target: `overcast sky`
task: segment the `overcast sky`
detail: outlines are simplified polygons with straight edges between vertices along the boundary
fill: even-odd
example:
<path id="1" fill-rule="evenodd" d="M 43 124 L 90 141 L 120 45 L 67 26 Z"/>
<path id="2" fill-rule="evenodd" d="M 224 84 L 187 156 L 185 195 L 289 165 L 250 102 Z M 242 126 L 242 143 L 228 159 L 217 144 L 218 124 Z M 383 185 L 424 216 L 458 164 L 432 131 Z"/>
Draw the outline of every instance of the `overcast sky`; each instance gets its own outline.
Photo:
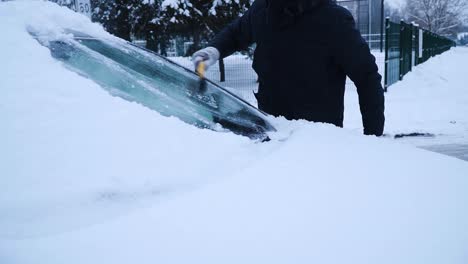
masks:
<path id="1" fill-rule="evenodd" d="M 399 8 L 405 4 L 406 0 L 385 0 L 390 6 L 395 8 Z"/>

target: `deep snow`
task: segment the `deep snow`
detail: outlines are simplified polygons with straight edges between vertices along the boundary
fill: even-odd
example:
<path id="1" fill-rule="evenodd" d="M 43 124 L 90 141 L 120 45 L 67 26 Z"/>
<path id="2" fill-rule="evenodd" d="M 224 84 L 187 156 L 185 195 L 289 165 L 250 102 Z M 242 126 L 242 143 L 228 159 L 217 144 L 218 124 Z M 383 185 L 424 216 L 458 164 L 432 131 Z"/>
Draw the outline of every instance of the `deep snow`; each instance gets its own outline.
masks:
<path id="1" fill-rule="evenodd" d="M 272 142 L 260 144 L 236 135 L 195 128 L 176 119 L 164 117 L 139 105 L 111 96 L 96 84 L 68 70 L 50 56 L 49 50 L 30 37 L 26 29 L 33 26 L 36 30 L 59 33 L 61 27 L 68 27 L 106 38 L 112 38 L 99 27 L 88 22 L 87 18 L 47 2 L 24 2 L 0 2 L 0 33 L 10 36 L 0 41 L 0 118 L 4 127 L 0 131 L 0 249 L 0 263 L 260 263 L 441 263 L 462 264 L 468 261 L 468 163 L 452 158 L 399 144 L 387 139 L 362 136 L 359 129 L 350 131 L 323 124 L 272 119 L 280 132 L 271 135 Z M 453 77 L 447 68 L 436 71 Z M 418 69 L 411 78 L 417 83 Z M 422 67 L 419 74 L 426 77 Z"/>

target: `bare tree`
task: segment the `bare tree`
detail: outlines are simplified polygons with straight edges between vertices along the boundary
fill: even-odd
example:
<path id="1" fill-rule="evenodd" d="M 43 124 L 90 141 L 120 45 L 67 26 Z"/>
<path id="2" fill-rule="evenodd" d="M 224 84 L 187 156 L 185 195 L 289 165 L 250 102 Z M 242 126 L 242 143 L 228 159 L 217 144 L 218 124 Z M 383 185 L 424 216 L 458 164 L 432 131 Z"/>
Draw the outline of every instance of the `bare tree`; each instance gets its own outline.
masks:
<path id="1" fill-rule="evenodd" d="M 388 1 L 385 1 L 384 3 L 384 7 L 385 17 L 391 18 L 390 19 L 390 20 L 396 22 L 406 18 L 404 16 L 404 15 L 401 9 L 390 5 Z"/>
<path id="2" fill-rule="evenodd" d="M 442 35 L 454 35 L 457 31 L 458 27 L 462 26 L 465 16 L 465 12 L 468 7 L 468 0 L 408 0 L 407 5 L 406 14 L 408 19 L 433 32 Z"/>

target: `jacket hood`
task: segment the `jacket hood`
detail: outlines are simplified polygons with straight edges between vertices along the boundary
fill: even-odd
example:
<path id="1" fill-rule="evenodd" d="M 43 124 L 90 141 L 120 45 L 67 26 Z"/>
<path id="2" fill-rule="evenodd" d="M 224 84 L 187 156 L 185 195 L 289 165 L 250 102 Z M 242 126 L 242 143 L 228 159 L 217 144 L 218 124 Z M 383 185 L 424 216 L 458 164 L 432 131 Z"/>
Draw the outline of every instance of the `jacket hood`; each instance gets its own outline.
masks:
<path id="1" fill-rule="evenodd" d="M 277 30 L 279 29 L 283 29 L 295 23 L 296 20 L 304 14 L 304 12 L 312 10 L 318 7 L 323 3 L 333 1 L 331 0 L 266 0 L 267 12 L 268 12 L 267 19 L 267 23 L 272 25 L 273 29 Z"/>

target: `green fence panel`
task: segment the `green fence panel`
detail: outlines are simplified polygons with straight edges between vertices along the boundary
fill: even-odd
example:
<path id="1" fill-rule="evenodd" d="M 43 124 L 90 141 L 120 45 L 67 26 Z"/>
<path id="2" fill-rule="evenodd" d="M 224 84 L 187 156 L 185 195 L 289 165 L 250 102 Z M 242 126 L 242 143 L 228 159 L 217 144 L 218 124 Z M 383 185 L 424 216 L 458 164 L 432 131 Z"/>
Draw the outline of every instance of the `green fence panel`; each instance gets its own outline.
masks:
<path id="1" fill-rule="evenodd" d="M 391 85 L 399 80 L 400 68 L 400 28 L 398 24 L 390 21 L 387 17 L 386 22 L 386 34 L 385 43 L 386 41 L 385 50 L 385 74 L 384 78 L 385 90 Z"/>
<path id="2" fill-rule="evenodd" d="M 456 45 L 454 41 L 422 29 L 422 44 L 420 41 L 420 31 L 419 27 L 406 23 L 402 21 L 398 24 L 391 21 L 387 17 L 385 32 L 386 36 L 385 41 L 385 74 L 384 79 L 385 91 L 387 91 L 388 87 L 400 80 L 402 80 L 405 75 L 412 70 L 413 65 L 415 66 L 425 62 L 432 57 L 443 53 Z M 420 48 L 423 51 L 420 58 Z"/>
<path id="3" fill-rule="evenodd" d="M 412 46 L 413 45 L 412 40 L 412 29 L 411 25 L 401 21 L 400 26 L 400 67 L 399 80 L 402 80 L 404 75 L 406 75 L 411 69 Z"/>
<path id="4" fill-rule="evenodd" d="M 413 31 L 412 33 L 413 43 L 413 65 L 416 66 L 418 65 L 420 60 L 419 57 L 419 47 L 420 49 L 419 32 L 420 31 L 419 27 L 413 25 L 412 27 Z"/>

